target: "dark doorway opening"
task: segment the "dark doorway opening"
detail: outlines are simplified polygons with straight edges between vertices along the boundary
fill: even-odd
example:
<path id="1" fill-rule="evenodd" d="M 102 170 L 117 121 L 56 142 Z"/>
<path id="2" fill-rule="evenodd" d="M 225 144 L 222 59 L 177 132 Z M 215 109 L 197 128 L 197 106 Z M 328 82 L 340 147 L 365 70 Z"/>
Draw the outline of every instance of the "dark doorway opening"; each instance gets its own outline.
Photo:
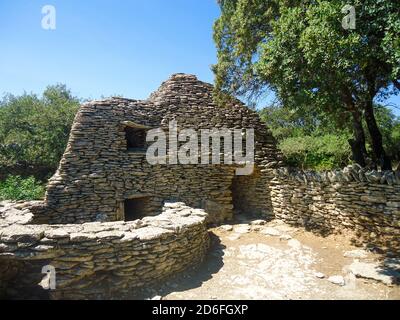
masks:
<path id="1" fill-rule="evenodd" d="M 127 221 L 131 221 L 135 220 L 140 219 L 148 215 L 149 202 L 149 198 L 147 197 L 142 197 L 140 198 L 128 199 L 124 201 L 124 220 Z"/>
<path id="2" fill-rule="evenodd" d="M 242 176 L 234 176 L 232 180 L 231 190 L 232 198 L 233 211 L 235 214 L 239 214 L 243 213 L 244 209 L 245 209 L 246 205 L 244 202 L 243 191 L 242 192 L 243 186 Z"/>
<path id="3" fill-rule="evenodd" d="M 146 145 L 146 136 L 147 130 L 142 128 L 126 127 L 125 129 L 125 133 L 127 144 L 127 150 L 130 151 L 145 151 Z"/>

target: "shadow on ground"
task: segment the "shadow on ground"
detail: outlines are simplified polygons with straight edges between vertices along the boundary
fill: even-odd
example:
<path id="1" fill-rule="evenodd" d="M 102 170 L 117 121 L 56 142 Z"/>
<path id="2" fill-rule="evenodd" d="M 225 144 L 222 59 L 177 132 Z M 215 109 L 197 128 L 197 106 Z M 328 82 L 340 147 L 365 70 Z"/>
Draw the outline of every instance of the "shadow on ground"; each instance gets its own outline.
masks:
<path id="1" fill-rule="evenodd" d="M 180 292 L 199 287 L 206 281 L 212 278 L 224 265 L 223 260 L 225 246 L 221 242 L 218 236 L 217 236 L 212 232 L 210 232 L 210 248 L 202 263 L 197 266 L 191 267 L 178 275 L 168 278 L 159 285 L 155 285 L 151 288 L 144 288 L 135 294 L 133 298 L 141 300 L 146 299 L 151 299 L 157 296 L 165 296 L 173 292 Z"/>
<path id="2" fill-rule="evenodd" d="M 134 299 L 260 299 L 397 299 L 399 292 L 394 280 L 399 263 L 398 258 L 390 259 L 385 255 L 357 248 L 350 243 L 351 234 L 344 234 L 335 236 L 324 235 L 308 232 L 302 227 L 290 226 L 279 221 L 270 221 L 243 214 L 237 214 L 234 219 L 221 226 L 210 226 L 211 247 L 202 263 L 150 287 L 144 288 L 135 293 Z M 343 286 L 335 284 L 328 279 L 331 276 L 342 276 L 345 282 Z M 347 251 L 355 256 L 346 256 Z M 357 255 L 367 255 L 358 259 Z"/>

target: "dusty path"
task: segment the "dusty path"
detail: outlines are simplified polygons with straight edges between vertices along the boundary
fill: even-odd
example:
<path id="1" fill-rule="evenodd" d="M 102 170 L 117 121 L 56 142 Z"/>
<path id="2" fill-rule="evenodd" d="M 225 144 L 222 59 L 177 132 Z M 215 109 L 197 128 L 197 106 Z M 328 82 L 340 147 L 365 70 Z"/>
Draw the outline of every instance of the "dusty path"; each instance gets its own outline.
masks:
<path id="1" fill-rule="evenodd" d="M 148 288 L 139 294 L 138 298 L 173 299 L 400 299 L 400 286 L 395 284 L 400 265 L 398 260 L 386 260 L 385 267 L 381 256 L 353 247 L 345 236 L 332 236 L 324 238 L 312 234 L 301 229 L 293 228 L 277 221 L 262 225 L 263 221 L 254 221 L 250 223 L 241 222 L 212 229 L 212 247 L 205 261 L 199 266 L 168 280 L 163 286 Z"/>

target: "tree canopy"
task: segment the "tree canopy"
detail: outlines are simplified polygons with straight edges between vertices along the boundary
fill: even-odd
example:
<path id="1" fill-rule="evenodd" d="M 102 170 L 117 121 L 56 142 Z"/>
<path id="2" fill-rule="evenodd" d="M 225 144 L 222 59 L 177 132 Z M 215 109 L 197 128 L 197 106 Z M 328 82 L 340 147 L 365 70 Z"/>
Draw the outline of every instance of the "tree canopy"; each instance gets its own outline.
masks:
<path id="1" fill-rule="evenodd" d="M 377 123 L 374 102 L 384 100 L 388 95 L 400 93 L 400 11 L 396 2 L 389 0 L 353 0 L 355 12 L 355 29 L 345 29 L 341 23 L 348 13 L 342 10 L 348 2 L 340 0 L 327 1 L 323 0 L 220 0 L 221 15 L 214 25 L 214 38 L 218 51 L 218 63 L 213 67 L 216 77 L 216 93 L 227 93 L 242 96 L 253 97 L 261 94 L 266 90 L 274 91 L 280 103 L 291 110 L 318 114 L 327 121 L 335 121 L 337 128 L 347 128 L 352 130 L 353 138 L 349 140 L 354 160 L 365 167 L 369 153 L 374 164 L 386 169 L 391 169 L 389 154 L 384 150 L 382 134 Z M 371 152 L 367 152 L 367 139 L 371 141 Z M 219 99 L 225 95 L 218 94 Z M 367 138 L 365 130 L 370 134 Z M 362 125 L 365 120 L 366 126 Z"/>
<path id="2" fill-rule="evenodd" d="M 351 137 L 351 130 L 336 127 L 334 122 L 327 121 L 320 115 L 300 111 L 304 110 L 294 110 L 278 105 L 271 105 L 260 110 L 260 116 L 266 123 L 271 130 L 278 143 L 280 149 L 286 157 L 288 164 L 306 169 L 326 170 L 337 168 L 341 168 L 351 163 L 351 150 L 347 140 Z M 400 158 L 400 117 L 396 117 L 390 109 L 381 105 L 375 105 L 376 118 L 383 137 L 383 145 L 392 159 L 399 162 Z M 367 150 L 371 151 L 371 140 L 367 139 L 366 146 Z M 363 121 L 363 128 L 367 126 Z"/>
<path id="3" fill-rule="evenodd" d="M 18 96 L 7 94 L 0 102 L 0 176 L 9 173 L 20 174 L 26 176 L 32 174 L 39 178 L 45 178 L 50 174 L 54 172 L 65 149 L 74 117 L 81 101 L 72 95 L 65 85 L 60 85 L 48 86 L 41 97 L 34 94 L 25 94 Z"/>

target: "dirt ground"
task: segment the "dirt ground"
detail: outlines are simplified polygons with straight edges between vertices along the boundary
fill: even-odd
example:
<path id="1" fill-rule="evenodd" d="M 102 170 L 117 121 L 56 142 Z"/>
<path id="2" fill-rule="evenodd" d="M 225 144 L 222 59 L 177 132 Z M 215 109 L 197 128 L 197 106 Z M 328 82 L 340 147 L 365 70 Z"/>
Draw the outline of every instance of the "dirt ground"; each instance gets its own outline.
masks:
<path id="1" fill-rule="evenodd" d="M 324 238 L 301 229 L 291 227 L 279 221 L 266 222 L 261 220 L 249 221 L 243 218 L 236 222 L 211 229 L 212 244 L 209 252 L 202 264 L 172 278 L 162 285 L 144 289 L 134 298 L 143 299 L 179 300 L 184 299 L 231 299 L 235 300 L 248 299 L 389 299 L 400 300 L 400 286 L 398 282 L 400 274 L 400 261 L 395 259 L 385 259 L 380 255 L 352 246 L 349 239 L 346 235 L 329 236 Z"/>

